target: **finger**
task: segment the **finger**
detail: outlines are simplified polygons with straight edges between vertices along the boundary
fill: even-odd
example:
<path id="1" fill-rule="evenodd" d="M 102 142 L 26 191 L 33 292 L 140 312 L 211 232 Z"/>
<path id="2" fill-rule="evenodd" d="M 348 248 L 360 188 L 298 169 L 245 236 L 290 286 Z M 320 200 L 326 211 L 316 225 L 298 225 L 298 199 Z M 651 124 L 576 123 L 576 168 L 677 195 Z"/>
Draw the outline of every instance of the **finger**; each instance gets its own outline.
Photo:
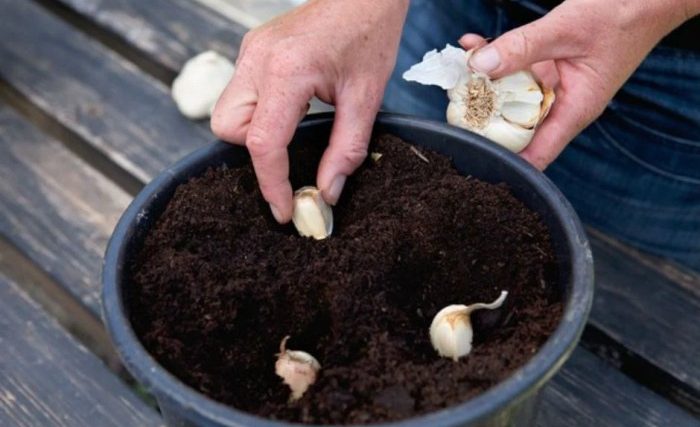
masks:
<path id="1" fill-rule="evenodd" d="M 536 131 L 533 141 L 519 154 L 538 169 L 543 170 L 556 159 L 566 146 L 591 120 L 586 119 L 587 113 L 581 111 L 581 104 L 571 103 L 569 94 L 563 93 L 556 99 L 548 116 Z"/>
<path id="2" fill-rule="evenodd" d="M 291 219 L 293 208 L 293 194 L 291 185 L 289 181 L 289 163 L 287 147 L 300 120 L 306 112 L 309 98 L 300 93 L 277 91 L 263 92 L 258 102 L 246 135 L 246 147 L 248 148 L 262 194 L 265 199 L 270 205 L 271 211 L 278 222 L 285 223 Z M 271 87 L 280 87 L 273 84 Z"/>
<path id="3" fill-rule="evenodd" d="M 367 154 L 367 149 L 375 118 L 378 111 L 381 97 L 380 91 L 350 91 L 351 95 L 345 97 L 341 96 L 337 102 L 334 122 L 328 147 L 321 160 L 317 176 L 317 183 L 327 203 L 335 205 L 340 197 L 347 177 L 358 167 L 362 164 Z"/>
<path id="4" fill-rule="evenodd" d="M 469 63 L 472 68 L 488 74 L 495 79 L 520 70 L 527 69 L 533 64 L 547 60 L 577 57 L 580 53 L 580 42 L 571 25 L 565 26 L 565 20 L 561 19 L 558 14 L 550 13 L 542 18 L 508 32 L 499 37 L 489 44 L 477 50 L 470 59 Z"/>
<path id="5" fill-rule="evenodd" d="M 459 44 L 466 50 L 468 50 L 481 47 L 487 44 L 489 42 L 484 38 L 477 34 L 471 33 L 467 33 L 462 36 L 459 40 Z"/>
<path id="6" fill-rule="evenodd" d="M 538 81 L 542 83 L 545 87 L 550 88 L 555 88 L 558 84 L 560 79 L 559 74 L 554 61 L 549 60 L 547 61 L 540 62 L 532 65 L 531 69 L 533 73 L 536 77 Z"/>
<path id="7" fill-rule="evenodd" d="M 245 144 L 245 140 L 249 125 L 255 111 L 258 98 L 257 90 L 251 80 L 248 79 L 246 73 L 242 71 L 233 77 L 218 100 L 213 110 L 210 123 L 211 129 L 215 136 L 222 140 L 242 145 Z"/>
<path id="8" fill-rule="evenodd" d="M 573 72 L 577 65 L 562 60 L 556 64 L 561 80 L 555 100 L 548 116 L 537 130 L 532 141 L 520 155 L 540 170 L 544 170 L 579 133 L 602 113 L 610 97 L 605 93 L 603 88 L 584 84 L 580 79 L 571 79 L 566 76 L 580 76 L 581 72 Z"/>

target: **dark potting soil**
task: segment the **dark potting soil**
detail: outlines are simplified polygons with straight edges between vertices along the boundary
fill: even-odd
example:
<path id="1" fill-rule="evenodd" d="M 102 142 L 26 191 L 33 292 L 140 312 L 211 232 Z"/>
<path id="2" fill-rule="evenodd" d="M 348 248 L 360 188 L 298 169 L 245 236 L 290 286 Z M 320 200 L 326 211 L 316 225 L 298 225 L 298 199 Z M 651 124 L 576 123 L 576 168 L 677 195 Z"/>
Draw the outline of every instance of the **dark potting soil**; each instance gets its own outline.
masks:
<path id="1" fill-rule="evenodd" d="M 266 417 L 306 423 L 363 423 L 402 419 L 460 403 L 498 383 L 530 359 L 556 327 L 562 311 L 561 296 L 554 286 L 556 268 L 547 230 L 535 214 L 513 197 L 505 185 L 494 185 L 458 175 L 447 158 L 422 149 L 427 163 L 396 137 L 384 135 L 374 139 L 370 151 L 383 154 L 377 162 L 369 159 L 348 181 L 342 199 L 335 209 L 334 235 L 322 242 L 299 237 L 292 225 L 277 226 L 261 196 L 251 167 L 212 169 L 179 187 L 133 263 L 128 299 L 132 322 L 141 341 L 160 363 L 186 383 L 221 402 Z M 493 301 L 503 289 L 510 292 L 502 309 L 477 311 L 472 316 L 476 336 L 471 354 L 457 362 L 439 357 L 430 344 L 428 330 L 432 317 L 445 305 Z M 298 402 L 288 402 L 289 390 L 275 374 L 274 365 L 282 338 L 291 335 L 287 347 L 313 354 L 323 366 L 317 381 Z M 313 184 L 322 147 L 304 146 L 291 154 L 293 188 Z"/>

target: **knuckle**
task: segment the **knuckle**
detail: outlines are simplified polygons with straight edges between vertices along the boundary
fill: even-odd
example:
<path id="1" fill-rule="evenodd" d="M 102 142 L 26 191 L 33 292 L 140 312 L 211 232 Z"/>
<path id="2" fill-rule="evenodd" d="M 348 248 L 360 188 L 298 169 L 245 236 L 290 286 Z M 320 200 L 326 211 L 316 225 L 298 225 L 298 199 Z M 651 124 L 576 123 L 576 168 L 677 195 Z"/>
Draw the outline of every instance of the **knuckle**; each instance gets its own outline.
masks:
<path id="1" fill-rule="evenodd" d="M 255 37 L 255 31 L 253 30 L 249 30 L 249 31 L 245 33 L 241 41 L 241 50 L 243 50 L 247 48 Z"/>
<path id="2" fill-rule="evenodd" d="M 362 163 L 366 157 L 368 153 L 367 145 L 359 141 L 354 141 L 347 146 L 344 150 L 343 155 L 344 159 L 350 164 L 356 166 Z"/>
<path id="3" fill-rule="evenodd" d="M 263 132 L 257 127 L 251 127 L 248 132 L 245 143 L 247 149 L 252 157 L 261 157 L 269 152 L 269 148 L 268 139 L 265 137 Z"/>
<path id="4" fill-rule="evenodd" d="M 511 45 L 510 54 L 518 59 L 529 58 L 530 54 L 531 46 L 531 41 L 526 31 L 522 30 L 517 30 L 513 32 L 512 38 L 510 44 Z"/>
<path id="5" fill-rule="evenodd" d="M 215 111 L 211 118 L 210 123 L 210 127 L 213 134 L 218 138 L 222 140 L 227 141 L 235 142 L 236 138 L 238 134 L 238 130 L 236 126 L 231 124 L 231 121 L 227 120 L 224 114 L 219 113 Z"/>

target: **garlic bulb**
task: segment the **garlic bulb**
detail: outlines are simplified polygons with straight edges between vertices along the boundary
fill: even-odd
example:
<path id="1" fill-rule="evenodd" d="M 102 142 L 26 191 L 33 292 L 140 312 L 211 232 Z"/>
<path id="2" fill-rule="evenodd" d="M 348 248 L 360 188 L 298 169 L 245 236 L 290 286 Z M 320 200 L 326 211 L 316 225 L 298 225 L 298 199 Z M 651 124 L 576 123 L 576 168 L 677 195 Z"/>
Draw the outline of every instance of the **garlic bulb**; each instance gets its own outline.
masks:
<path id="1" fill-rule="evenodd" d="M 171 92 L 173 98 L 182 114 L 191 119 L 200 119 L 209 117 L 219 97 L 234 74 L 234 65 L 226 58 L 214 51 L 206 51 L 192 58 L 185 63 L 180 73 L 173 82 Z"/>
<path id="2" fill-rule="evenodd" d="M 275 373 L 283 379 L 283 382 L 289 386 L 292 392 L 290 396 L 290 401 L 298 400 L 315 381 L 321 366 L 315 358 L 306 352 L 286 349 L 286 342 L 291 337 L 287 336 L 281 341 L 278 358 L 275 364 Z"/>
<path id="3" fill-rule="evenodd" d="M 297 190 L 294 195 L 294 207 L 292 221 L 300 235 L 306 237 L 312 237 L 317 240 L 321 240 L 327 238 L 332 233 L 333 227 L 333 216 L 331 207 L 324 201 L 320 192 L 316 187 L 310 186 L 306 186 Z"/>
<path id="4" fill-rule="evenodd" d="M 535 128 L 543 121 L 550 109 L 555 97 L 553 91 L 540 85 L 529 71 L 520 71 L 492 81 L 487 75 L 470 69 L 468 62 L 474 50 L 467 51 L 448 45 L 440 53 L 435 50 L 426 53 L 422 62 L 416 64 L 403 74 L 403 78 L 408 81 L 415 81 L 422 84 L 439 86 L 447 91 L 449 102 L 446 114 L 448 123 L 480 134 L 514 152 L 520 152 L 527 146 L 534 136 Z"/>
<path id="5" fill-rule="evenodd" d="M 439 311 L 433 319 L 430 328 L 430 335 L 431 343 L 440 356 L 450 358 L 456 361 L 461 357 L 468 355 L 472 349 L 473 331 L 471 325 L 470 316 L 471 312 L 480 309 L 495 309 L 500 307 L 507 297 L 508 291 L 502 291 L 498 299 L 493 302 L 488 304 L 482 303 L 477 303 L 469 305 L 450 305 Z"/>

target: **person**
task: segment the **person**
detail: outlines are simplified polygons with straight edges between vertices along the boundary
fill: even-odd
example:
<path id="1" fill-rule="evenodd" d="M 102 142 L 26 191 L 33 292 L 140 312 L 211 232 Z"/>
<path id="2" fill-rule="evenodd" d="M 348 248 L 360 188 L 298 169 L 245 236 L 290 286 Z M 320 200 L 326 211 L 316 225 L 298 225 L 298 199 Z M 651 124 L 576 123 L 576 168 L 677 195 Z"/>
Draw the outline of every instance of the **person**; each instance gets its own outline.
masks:
<path id="1" fill-rule="evenodd" d="M 572 203 L 584 222 L 646 251 L 673 259 L 700 272 L 700 24 L 700 0 L 609 1 L 605 0 L 412 0 L 312 0 L 245 35 L 237 62 L 237 70 L 213 111 L 211 127 L 218 138 L 248 147 L 263 196 L 278 222 L 288 222 L 292 214 L 292 189 L 288 179 L 289 169 L 287 146 L 313 95 L 336 108 L 330 141 L 318 167 L 317 184 L 328 204 L 337 203 L 347 178 L 365 159 L 373 122 L 380 107 L 390 110 L 444 121 L 447 100 L 443 90 L 404 82 L 400 75 L 428 51 L 457 41 L 466 49 L 477 48 L 469 66 L 494 78 L 530 67 L 545 84 L 554 85 L 557 98 L 552 109 L 521 156 L 548 174 Z"/>

